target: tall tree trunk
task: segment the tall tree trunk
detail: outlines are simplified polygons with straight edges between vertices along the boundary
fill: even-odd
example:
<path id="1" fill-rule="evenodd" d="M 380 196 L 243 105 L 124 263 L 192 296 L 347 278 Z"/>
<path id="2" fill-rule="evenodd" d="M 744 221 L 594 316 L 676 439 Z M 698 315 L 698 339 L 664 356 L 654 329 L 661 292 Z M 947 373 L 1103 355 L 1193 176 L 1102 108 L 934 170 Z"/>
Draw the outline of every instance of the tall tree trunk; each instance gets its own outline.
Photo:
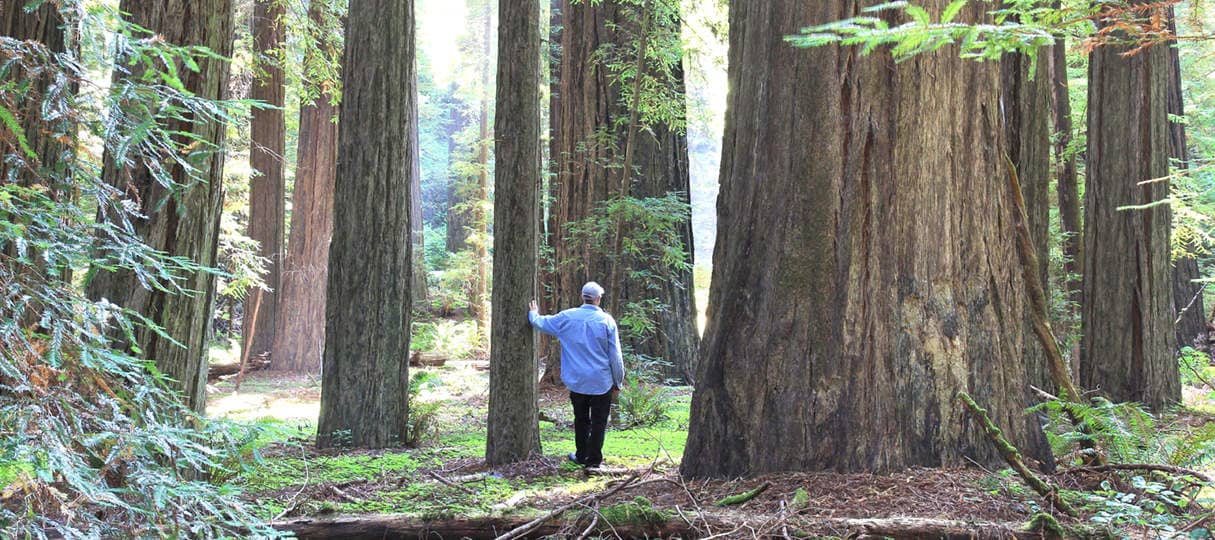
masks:
<path id="1" fill-rule="evenodd" d="M 485 0 L 483 46 L 485 62 L 482 67 L 481 86 L 481 98 L 479 106 L 478 180 L 475 204 L 472 214 L 473 225 L 477 230 L 479 237 L 473 244 L 476 261 L 476 271 L 474 287 L 470 305 L 479 336 L 487 336 L 489 332 L 489 313 L 487 304 L 489 287 L 488 252 L 489 232 L 487 210 L 489 203 L 489 154 L 492 136 L 489 125 L 489 99 L 492 16 L 490 2 Z"/>
<path id="2" fill-rule="evenodd" d="M 17 166 L 17 170 L 11 170 L 12 163 L 7 159 L 0 160 L 0 184 L 7 183 L 12 176 L 19 185 L 29 187 L 47 178 L 62 178 L 66 177 L 64 153 L 72 151 L 71 145 L 64 145 L 53 136 L 59 127 L 41 111 L 47 91 L 55 81 L 53 69 L 26 74 L 19 66 L 10 66 L 8 76 L 12 80 L 29 80 L 29 89 L 11 96 L 18 106 L 11 111 L 17 118 L 28 147 L 36 157 Z M 0 36 L 39 43 L 52 53 L 61 53 L 67 51 L 67 38 L 63 18 L 54 3 L 44 3 L 30 13 L 25 10 L 26 0 L 9 0 L 0 5 Z M 19 255 L 16 245 L 0 244 L 0 252 L 13 275 L 29 272 L 28 277 L 40 280 L 51 275 L 35 248 L 30 248 L 26 255 L 29 265 L 14 262 Z M 37 323 L 42 317 L 43 306 L 31 301 L 22 312 L 13 314 L 21 327 L 28 327 Z M 70 191 L 59 185 L 49 185 L 46 194 L 55 201 L 71 195 Z M 71 268 L 59 268 L 57 279 L 71 282 Z M 8 58 L 0 59 L 7 63 Z"/>
<path id="3" fill-rule="evenodd" d="M 494 275 L 488 422 L 486 461 L 494 465 L 521 461 L 540 453 L 537 396 L 537 370 L 533 331 L 524 312 L 527 303 L 535 298 L 538 214 L 538 186 L 541 178 L 540 159 L 540 0 L 499 0 L 498 62 L 495 125 Z"/>
<path id="4" fill-rule="evenodd" d="M 310 373 L 320 373 L 325 341 L 325 324 L 329 246 L 333 228 L 334 188 L 337 158 L 338 126 L 334 121 L 338 112 L 331 95 L 322 92 L 318 98 L 301 102 L 296 172 L 292 201 L 290 237 L 284 262 L 278 306 L 285 316 L 276 318 L 271 369 Z M 319 24 L 324 18 L 325 2 L 313 0 L 309 6 L 309 17 Z"/>
<path id="5" fill-rule="evenodd" d="M 558 275 L 553 249 L 560 231 L 556 221 L 557 181 L 561 139 L 560 113 L 561 109 L 560 77 L 563 52 L 561 45 L 563 25 L 562 0 L 550 0 L 550 29 L 548 45 L 549 59 L 548 85 L 549 91 L 549 158 L 546 164 L 547 179 L 544 194 L 544 211 L 541 216 L 543 241 L 545 258 L 539 264 L 539 301 L 541 312 L 554 313 L 559 303 L 555 295 Z M 553 387 L 560 384 L 560 354 L 557 340 L 541 333 L 538 337 L 538 356 L 544 360 L 544 371 L 541 378 L 541 385 Z"/>
<path id="6" fill-rule="evenodd" d="M 689 477 L 748 475 L 791 470 L 887 471 L 908 467 L 1001 462 L 982 431 L 953 401 L 959 390 L 973 394 L 1026 455 L 1044 459 L 1049 452 L 1036 419 L 1025 417 L 1029 371 L 1021 359 L 1025 349 L 1023 319 L 1026 297 L 1016 256 L 999 116 L 1000 70 L 995 66 L 962 60 L 950 49 L 897 64 L 881 53 L 862 58 L 855 48 L 792 49 L 783 39 L 800 28 L 853 16 L 864 4 L 845 0 L 816 1 L 773 0 L 731 3 L 728 101 L 712 287 L 682 474 Z M 982 18 L 984 6 L 966 7 L 960 20 Z M 927 1 L 929 10 L 942 10 L 947 0 Z"/>
<path id="7" fill-rule="evenodd" d="M 1052 48 L 1053 97 L 1056 139 L 1055 146 L 1058 203 L 1061 229 L 1063 236 L 1061 249 L 1065 259 L 1064 268 L 1065 274 L 1064 280 L 1070 302 L 1077 308 L 1082 305 L 1083 291 L 1083 271 L 1081 213 L 1079 183 L 1075 154 L 1069 154 L 1068 148 L 1072 143 L 1073 125 L 1065 38 L 1059 37 Z M 1079 381 L 1081 367 L 1078 351 L 1073 349 L 1071 363 L 1073 380 Z M 1064 333 L 1075 335 L 1077 328 L 1064 328 Z"/>
<path id="8" fill-rule="evenodd" d="M 557 310 L 580 304 L 580 287 L 587 281 L 609 279 L 612 264 L 605 256 L 582 248 L 568 239 L 563 226 L 589 217 L 596 207 L 619 193 L 619 172 L 607 164 L 620 164 L 632 104 L 621 99 L 624 92 L 601 58 L 605 46 L 628 50 L 637 33 L 637 23 L 628 16 L 625 6 L 613 0 L 597 4 L 564 0 L 559 111 L 554 111 L 554 122 L 559 123 L 553 154 L 556 164 L 555 233 L 552 238 L 558 270 L 553 292 Z M 668 308 L 659 315 L 657 336 L 647 337 L 622 334 L 622 339 L 634 353 L 662 358 L 671 365 L 661 376 L 677 381 L 690 381 L 699 338 L 695 323 L 691 272 L 679 272 L 659 294 L 626 281 L 618 292 L 608 291 L 624 304 L 656 297 Z M 677 191 L 686 202 L 690 187 L 686 133 L 667 125 L 656 124 L 639 131 L 632 161 L 634 185 L 629 194 L 639 197 L 654 197 Z M 692 260 L 691 219 L 680 225 L 688 262 Z M 678 21 L 655 20 L 654 32 L 678 32 Z M 678 67 L 674 74 L 676 94 L 683 95 L 683 72 Z M 658 270 L 661 261 L 635 261 L 640 270 Z M 602 133 L 612 134 L 615 143 L 604 143 Z M 615 308 L 617 318 L 624 314 Z M 550 358 L 549 366 L 558 364 Z"/>
<path id="9" fill-rule="evenodd" d="M 385 447 L 403 443 L 408 433 L 408 365 L 411 297 L 410 184 L 416 158 L 408 141 L 417 127 L 412 123 L 414 63 L 414 5 L 412 0 L 351 0 L 347 19 L 335 197 L 333 238 L 330 245 L 321 405 L 317 439 L 318 448 L 350 444 L 357 447 Z"/>
<path id="10" fill-rule="evenodd" d="M 414 160 L 411 181 L 411 237 L 413 245 L 413 254 L 412 258 L 413 270 L 411 287 L 413 300 L 415 306 L 423 307 L 427 305 L 428 299 L 427 275 L 424 244 L 425 244 L 424 221 L 422 212 L 421 171 L 421 163 L 418 130 L 414 129 L 411 133 L 411 143 L 413 155 L 418 157 Z M 419 96 L 415 64 L 415 76 L 411 84 L 411 91 L 414 97 L 414 103 L 412 111 L 412 125 L 419 125 L 418 101 Z"/>
<path id="11" fill-rule="evenodd" d="M 135 222 L 137 232 L 149 246 L 173 256 L 185 257 L 207 267 L 215 267 L 222 200 L 224 126 L 217 122 L 199 123 L 176 121 L 165 127 L 192 135 L 217 147 L 217 151 L 205 153 L 193 165 L 197 173 L 193 177 L 180 166 L 171 171 L 177 187 L 172 192 L 154 179 L 150 171 L 142 167 L 126 167 L 108 153 L 104 157 L 104 179 L 129 194 L 147 218 Z M 207 339 L 215 293 L 215 275 L 203 271 L 182 276 L 181 286 L 191 294 L 178 294 L 144 288 L 130 272 L 99 271 L 87 288 L 91 298 L 106 298 L 118 305 L 139 313 L 161 328 L 169 338 L 147 329 L 140 329 L 134 336 L 144 358 L 154 360 L 159 371 L 169 378 L 188 406 L 201 413 L 205 406 Z M 231 0 L 165 0 L 154 2 L 123 0 L 119 6 L 132 22 L 155 33 L 160 38 L 173 45 L 206 47 L 221 57 L 231 56 L 233 39 L 233 12 Z M 228 61 L 202 57 L 198 70 L 179 69 L 185 88 L 197 96 L 213 99 L 225 99 L 228 85 Z M 141 72 L 130 73 L 115 72 L 115 79 L 138 78 Z"/>
<path id="12" fill-rule="evenodd" d="M 1169 137 L 1167 120 L 1169 63 L 1167 47 L 1150 47 L 1128 57 L 1121 56 L 1129 47 L 1110 44 L 1099 47 L 1091 53 L 1089 72 L 1087 178 L 1085 198 L 1083 341 L 1081 346 L 1082 386 L 1101 391 L 1116 401 L 1137 401 L 1156 411 L 1180 399 L 1179 373 L 1174 358 L 1173 302 L 1170 257 L 1171 210 L 1165 203 L 1144 209 L 1122 210 L 1118 208 L 1160 202 L 1169 196 L 1168 174 Z M 1143 5 L 1148 0 L 1135 0 L 1131 5 Z"/>
<path id="13" fill-rule="evenodd" d="M 1177 341 L 1177 347 L 1193 346 L 1196 340 L 1206 332 L 1206 325 L 1202 294 L 1204 286 L 1193 281 L 1202 277 L 1196 256 L 1189 254 L 1175 260 L 1172 279 Z M 1184 117 L 1185 113 L 1179 50 L 1175 41 L 1168 46 L 1169 73 L 1168 90 L 1168 113 L 1173 116 Z M 1185 123 L 1169 121 L 1169 146 L 1171 159 L 1175 161 L 1178 169 L 1188 169 L 1188 153 Z M 1170 6 L 1169 31 L 1176 35 L 1176 24 L 1174 8 Z M 1185 246 L 1191 250 L 1195 246 Z"/>
<path id="14" fill-rule="evenodd" d="M 285 220 L 285 178 L 284 174 L 285 128 L 283 109 L 285 97 L 284 73 L 277 57 L 284 45 L 284 9 L 280 0 L 254 0 L 252 21 L 254 48 L 257 58 L 250 98 L 269 104 L 273 108 L 253 108 L 251 122 L 250 165 L 254 172 L 250 182 L 248 236 L 259 243 L 258 255 L 269 261 L 264 278 L 268 290 L 249 295 L 245 303 L 245 313 L 257 315 L 244 318 L 242 352 L 252 357 L 269 353 L 273 345 L 280 294 Z"/>

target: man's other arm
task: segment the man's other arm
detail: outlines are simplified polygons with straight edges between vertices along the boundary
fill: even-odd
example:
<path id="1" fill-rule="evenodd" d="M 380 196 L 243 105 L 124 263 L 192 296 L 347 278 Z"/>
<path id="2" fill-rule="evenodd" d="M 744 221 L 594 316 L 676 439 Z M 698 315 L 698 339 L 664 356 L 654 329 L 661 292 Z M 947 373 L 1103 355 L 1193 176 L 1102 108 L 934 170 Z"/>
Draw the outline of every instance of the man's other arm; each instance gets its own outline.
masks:
<path id="1" fill-rule="evenodd" d="M 609 361 L 613 379 L 613 385 L 616 389 L 620 388 L 623 383 L 624 377 L 624 370 L 621 346 L 617 326 L 613 323 L 609 328 L 609 334 L 608 338 L 609 348 Z"/>
<path id="2" fill-rule="evenodd" d="M 534 300 L 529 307 L 528 319 L 530 324 L 538 330 L 544 333 L 555 337 L 559 337 L 559 319 L 562 313 L 558 313 L 550 316 L 541 316 Z"/>

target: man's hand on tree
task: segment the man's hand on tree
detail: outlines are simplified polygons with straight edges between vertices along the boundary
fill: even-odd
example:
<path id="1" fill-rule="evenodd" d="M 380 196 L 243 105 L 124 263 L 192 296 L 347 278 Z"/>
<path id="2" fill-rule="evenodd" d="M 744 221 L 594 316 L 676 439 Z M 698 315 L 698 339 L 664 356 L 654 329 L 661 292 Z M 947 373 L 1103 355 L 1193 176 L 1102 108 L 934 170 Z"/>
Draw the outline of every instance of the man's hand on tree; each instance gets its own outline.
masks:
<path id="1" fill-rule="evenodd" d="M 538 306 L 537 302 L 534 299 L 529 302 L 529 310 L 532 311 L 537 311 L 538 313 Z"/>

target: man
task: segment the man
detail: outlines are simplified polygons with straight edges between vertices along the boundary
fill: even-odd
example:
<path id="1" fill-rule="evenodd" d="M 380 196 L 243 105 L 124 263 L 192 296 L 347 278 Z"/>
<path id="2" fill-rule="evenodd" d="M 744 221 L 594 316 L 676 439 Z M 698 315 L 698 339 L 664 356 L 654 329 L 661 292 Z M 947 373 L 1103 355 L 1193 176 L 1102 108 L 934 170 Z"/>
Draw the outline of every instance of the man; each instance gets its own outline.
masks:
<path id="1" fill-rule="evenodd" d="M 571 461 L 588 468 L 598 467 L 603 460 L 602 449 L 612 398 L 623 382 L 624 372 L 620 343 L 616 324 L 613 318 L 599 307 L 605 289 L 595 282 L 588 282 L 582 289 L 583 305 L 579 308 L 571 308 L 551 316 L 540 316 L 535 300 L 530 303 L 529 321 L 536 329 L 558 338 L 561 344 L 561 380 L 570 392 L 570 398 L 573 406 L 576 452 L 568 457 Z"/>

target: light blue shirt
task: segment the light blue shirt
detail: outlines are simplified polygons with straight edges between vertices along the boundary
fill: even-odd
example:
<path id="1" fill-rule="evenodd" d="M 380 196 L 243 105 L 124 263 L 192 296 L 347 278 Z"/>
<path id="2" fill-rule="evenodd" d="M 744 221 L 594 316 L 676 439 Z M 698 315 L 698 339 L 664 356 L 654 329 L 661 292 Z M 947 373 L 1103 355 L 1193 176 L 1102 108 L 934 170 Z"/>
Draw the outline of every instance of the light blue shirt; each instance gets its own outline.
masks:
<path id="1" fill-rule="evenodd" d="M 541 316 L 535 311 L 529 311 L 528 320 L 535 328 L 545 333 L 559 338 L 561 345 L 561 374 L 564 385 L 572 392 L 590 395 L 601 395 L 622 384 L 624 375 L 622 355 L 617 326 L 613 318 L 597 306 L 590 304 L 585 304 L 578 308 L 571 308 L 550 316 Z"/>

